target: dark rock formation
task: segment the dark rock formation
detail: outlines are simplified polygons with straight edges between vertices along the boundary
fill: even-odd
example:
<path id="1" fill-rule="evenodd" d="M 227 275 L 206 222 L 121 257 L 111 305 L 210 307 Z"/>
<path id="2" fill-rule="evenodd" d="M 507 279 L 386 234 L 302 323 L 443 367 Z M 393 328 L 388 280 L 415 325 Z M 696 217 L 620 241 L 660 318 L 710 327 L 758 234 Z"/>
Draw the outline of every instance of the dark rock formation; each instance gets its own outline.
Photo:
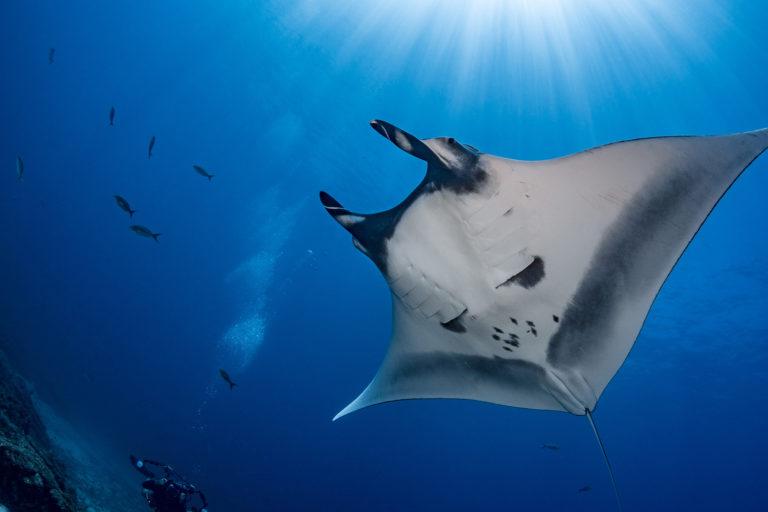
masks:
<path id="1" fill-rule="evenodd" d="M 74 492 L 68 485 L 64 466 L 53 454 L 50 440 L 30 397 L 30 391 L 20 377 L 13 373 L 1 352 L 0 354 L 0 505 L 6 506 L 10 512 L 75 512 L 79 510 Z"/>

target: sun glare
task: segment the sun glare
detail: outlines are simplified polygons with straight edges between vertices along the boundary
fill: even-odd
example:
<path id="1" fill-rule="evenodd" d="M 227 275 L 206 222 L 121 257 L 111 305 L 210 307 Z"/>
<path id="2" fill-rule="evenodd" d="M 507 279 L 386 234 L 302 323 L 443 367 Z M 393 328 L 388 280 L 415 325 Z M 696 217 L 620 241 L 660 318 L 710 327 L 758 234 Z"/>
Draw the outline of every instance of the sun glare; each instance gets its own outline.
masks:
<path id="1" fill-rule="evenodd" d="M 286 16 L 286 24 L 313 44 L 322 46 L 333 55 L 338 67 L 362 62 L 379 78 L 407 72 L 416 84 L 433 84 L 437 79 L 458 102 L 469 93 L 477 94 L 490 87 L 511 86 L 525 80 L 528 85 L 545 96 L 556 89 L 572 96 L 573 101 L 585 103 L 586 89 L 602 94 L 605 88 L 619 89 L 628 82 L 637 83 L 639 73 L 649 83 L 684 74 L 690 63 L 713 58 L 709 43 L 729 25 L 723 6 L 712 0 L 702 0 L 694 4 L 660 0 L 376 0 L 297 0 Z"/>

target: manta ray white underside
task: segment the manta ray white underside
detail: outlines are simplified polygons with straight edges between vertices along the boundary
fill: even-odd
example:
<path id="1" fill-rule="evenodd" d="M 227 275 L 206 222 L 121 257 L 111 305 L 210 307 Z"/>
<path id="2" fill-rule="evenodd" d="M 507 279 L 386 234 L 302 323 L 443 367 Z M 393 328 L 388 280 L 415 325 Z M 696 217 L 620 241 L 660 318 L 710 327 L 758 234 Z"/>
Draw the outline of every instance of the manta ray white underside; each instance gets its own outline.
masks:
<path id="1" fill-rule="evenodd" d="M 367 406 L 395 400 L 426 398 L 471 399 L 518 407 L 565 411 L 580 415 L 588 414 L 631 350 L 655 297 L 672 268 L 716 203 L 742 171 L 768 146 L 768 130 L 721 136 L 650 138 L 614 143 L 553 160 L 532 162 L 512 160 L 486 154 L 449 138 L 420 140 L 386 122 L 374 121 L 371 125 L 400 148 L 428 162 L 427 176 L 405 201 L 389 211 L 373 214 L 352 214 L 322 191 L 321 201 L 332 216 L 353 234 L 355 245 L 372 259 L 386 278 L 392 293 L 394 323 L 390 348 L 377 375 L 360 396 L 339 413 L 337 417 Z"/>

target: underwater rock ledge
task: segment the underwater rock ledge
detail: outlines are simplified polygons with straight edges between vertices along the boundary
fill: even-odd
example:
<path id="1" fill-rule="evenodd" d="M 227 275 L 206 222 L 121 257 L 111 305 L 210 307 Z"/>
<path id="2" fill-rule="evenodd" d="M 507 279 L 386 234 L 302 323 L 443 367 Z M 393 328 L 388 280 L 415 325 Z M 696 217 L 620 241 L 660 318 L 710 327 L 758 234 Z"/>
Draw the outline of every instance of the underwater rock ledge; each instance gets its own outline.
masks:
<path id="1" fill-rule="evenodd" d="M 53 453 L 52 446 L 44 425 L 30 398 L 30 391 L 22 379 L 12 371 L 4 355 L 0 351 L 0 506 L 4 506 L 10 512 L 79 512 L 75 492 L 67 485 L 66 468 Z"/>

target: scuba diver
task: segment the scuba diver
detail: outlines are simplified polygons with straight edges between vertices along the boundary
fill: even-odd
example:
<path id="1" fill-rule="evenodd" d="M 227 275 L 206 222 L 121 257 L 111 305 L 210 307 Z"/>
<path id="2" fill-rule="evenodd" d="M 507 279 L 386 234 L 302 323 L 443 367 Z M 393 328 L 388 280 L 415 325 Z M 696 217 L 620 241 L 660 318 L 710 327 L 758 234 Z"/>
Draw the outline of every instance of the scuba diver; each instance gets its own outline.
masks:
<path id="1" fill-rule="evenodd" d="M 207 512 L 207 500 L 202 492 L 198 490 L 171 467 L 163 463 L 146 459 L 139 459 L 133 455 L 129 455 L 132 465 L 147 478 L 142 484 L 144 497 L 151 508 L 157 512 Z M 164 470 L 166 476 L 157 478 L 155 474 L 146 467 L 148 463 Z M 200 507 L 191 505 L 195 494 L 201 503 Z"/>

